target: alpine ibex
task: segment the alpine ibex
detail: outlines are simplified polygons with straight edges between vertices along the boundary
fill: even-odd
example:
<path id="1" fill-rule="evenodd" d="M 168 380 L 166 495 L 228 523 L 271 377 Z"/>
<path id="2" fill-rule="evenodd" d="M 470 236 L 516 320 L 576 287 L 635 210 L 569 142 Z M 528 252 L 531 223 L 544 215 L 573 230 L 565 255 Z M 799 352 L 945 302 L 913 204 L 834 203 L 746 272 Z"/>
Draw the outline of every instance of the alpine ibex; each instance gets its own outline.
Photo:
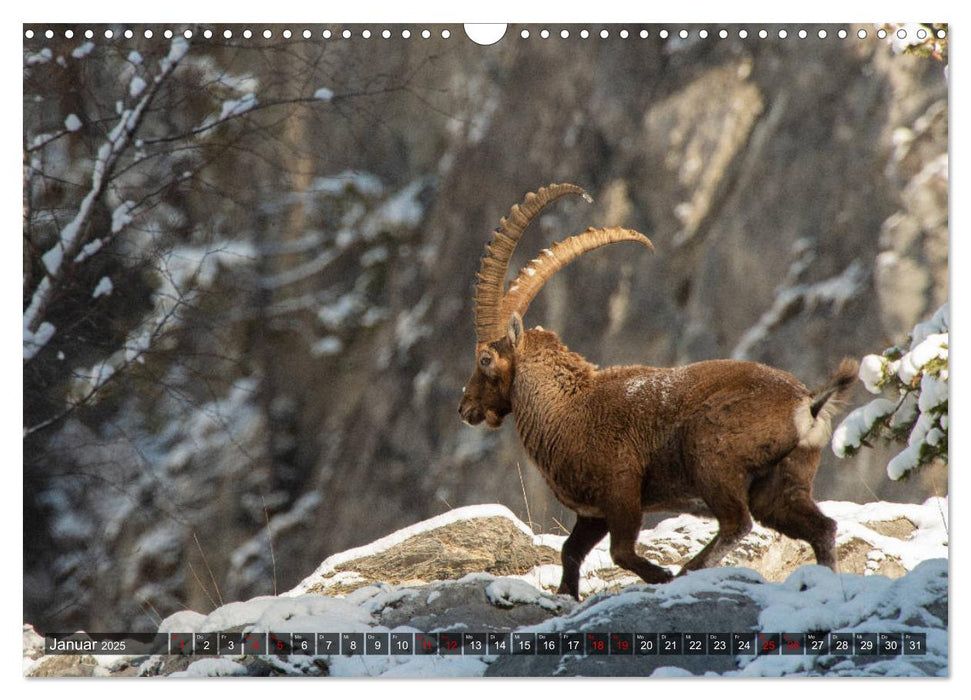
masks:
<path id="1" fill-rule="evenodd" d="M 554 333 L 538 328 L 523 330 L 522 316 L 545 282 L 558 270 L 587 251 L 619 241 L 636 241 L 653 250 L 651 242 L 638 232 L 621 228 L 591 229 L 553 245 L 525 267 L 504 294 L 503 287 L 512 253 L 525 228 L 544 206 L 569 193 L 589 198 L 579 186 L 559 183 L 530 194 L 501 221 L 481 260 L 475 299 L 476 334 L 475 367 L 458 409 L 464 421 L 473 426 L 483 422 L 496 429 L 511 412 L 524 446 L 558 500 L 577 513 L 577 521 L 562 550 L 563 573 L 559 591 L 579 599 L 579 571 L 585 556 L 609 532 L 612 561 L 650 583 L 668 582 L 672 574 L 634 552 L 644 512 L 655 510 L 683 511 L 705 505 L 718 522 L 718 535 L 681 569 L 681 574 L 716 564 L 750 531 L 753 519 L 791 537 L 808 541 L 819 564 L 835 568 L 835 522 L 820 511 L 810 495 L 822 447 L 828 441 L 832 416 L 856 379 L 857 362 L 845 359 L 827 385 L 812 392 L 789 373 L 753 362 L 717 360 L 670 368 L 631 366 L 600 369 L 567 348 Z"/>

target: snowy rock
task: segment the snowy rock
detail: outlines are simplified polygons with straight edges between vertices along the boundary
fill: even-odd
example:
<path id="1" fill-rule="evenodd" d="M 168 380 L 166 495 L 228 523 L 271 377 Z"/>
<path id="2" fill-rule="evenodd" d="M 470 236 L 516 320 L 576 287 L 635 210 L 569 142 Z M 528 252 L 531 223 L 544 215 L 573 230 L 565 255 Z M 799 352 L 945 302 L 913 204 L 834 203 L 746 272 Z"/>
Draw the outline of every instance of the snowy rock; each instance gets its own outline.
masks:
<path id="1" fill-rule="evenodd" d="M 532 585 L 520 580 L 509 578 L 495 581 L 485 588 L 485 594 L 490 603 L 498 607 L 511 608 L 519 604 L 535 604 L 550 610 L 559 610 L 563 605 L 547 595 L 544 595 Z"/>
<path id="2" fill-rule="evenodd" d="M 456 579 L 473 572 L 485 572 L 496 575 L 524 574 L 540 564 L 558 561 L 558 553 L 546 547 L 535 547 L 533 536 L 528 527 L 503 506 L 473 506 L 452 511 L 397 532 L 372 544 L 333 556 L 324 561 L 315 573 L 300 583 L 290 594 L 321 593 L 332 595 L 356 589 L 378 580 L 391 583 Z"/>
<path id="3" fill-rule="evenodd" d="M 218 658 L 205 658 L 192 662 L 185 671 L 180 671 L 170 674 L 170 677 L 184 677 L 188 678 L 197 677 L 243 676 L 248 675 L 246 667 L 230 659 L 222 657 Z"/>
<path id="4" fill-rule="evenodd" d="M 804 562 L 791 552 L 789 566 L 774 572 L 775 584 L 750 568 L 729 565 L 695 572 L 665 585 L 646 585 L 634 578 L 614 578 L 610 590 L 588 596 L 582 603 L 546 591 L 535 571 L 556 568 L 554 564 L 532 564 L 551 553 L 549 545 L 562 538 L 534 534 L 502 506 L 479 506 L 457 509 L 402 530 L 366 546 L 331 557 L 314 574 L 289 593 L 224 604 L 207 614 L 179 611 L 160 623 L 160 632 L 334 632 L 457 632 L 461 631 L 562 632 L 670 631 L 695 632 L 917 631 L 927 635 L 928 655 L 920 657 L 614 655 L 456 656 L 245 656 L 196 659 L 173 656 L 143 657 L 43 656 L 39 635 L 24 626 L 24 672 L 28 675 L 137 675 L 205 676 L 308 675 L 422 677 L 469 676 L 878 675 L 938 675 L 947 673 L 947 598 L 946 499 L 922 505 L 823 503 L 823 510 L 840 522 L 839 554 L 841 574 Z M 712 534 L 711 524 L 693 516 L 678 516 L 641 535 L 654 551 L 677 554 Z M 737 561 L 773 561 L 771 536 L 760 531 Z M 608 580 L 601 544 L 584 570 Z M 500 578 L 484 570 L 506 565 L 526 572 Z M 358 578 L 352 587 L 342 575 L 353 571 Z"/>

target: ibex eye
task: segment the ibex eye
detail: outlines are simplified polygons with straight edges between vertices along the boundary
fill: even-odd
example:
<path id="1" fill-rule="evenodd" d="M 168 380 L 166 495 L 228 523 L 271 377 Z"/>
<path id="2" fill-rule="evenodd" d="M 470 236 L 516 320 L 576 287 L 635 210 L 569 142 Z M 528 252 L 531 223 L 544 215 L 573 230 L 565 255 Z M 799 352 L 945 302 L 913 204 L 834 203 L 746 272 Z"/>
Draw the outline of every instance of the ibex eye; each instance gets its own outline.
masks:
<path id="1" fill-rule="evenodd" d="M 480 365 L 484 367 L 489 366 L 491 363 L 491 357 L 485 356 L 487 357 L 482 357 L 480 360 Z"/>

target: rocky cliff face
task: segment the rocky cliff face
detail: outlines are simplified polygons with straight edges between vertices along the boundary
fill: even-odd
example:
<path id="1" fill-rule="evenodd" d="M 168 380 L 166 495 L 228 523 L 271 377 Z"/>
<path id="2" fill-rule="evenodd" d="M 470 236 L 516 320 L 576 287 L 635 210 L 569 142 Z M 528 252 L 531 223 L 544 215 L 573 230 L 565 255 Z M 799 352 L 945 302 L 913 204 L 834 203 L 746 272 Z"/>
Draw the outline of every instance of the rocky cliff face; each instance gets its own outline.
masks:
<path id="1" fill-rule="evenodd" d="M 822 383 L 842 357 L 882 351 L 947 298 L 947 86 L 939 62 L 895 54 L 880 41 L 645 40 L 523 41 L 512 34 L 486 49 L 461 41 L 305 44 L 306 84 L 349 94 L 388 85 L 320 115 L 294 110 L 285 120 L 266 120 L 259 167 L 229 148 L 206 171 L 214 183 L 233 193 L 217 206 L 228 239 L 248 246 L 241 256 L 211 245 L 206 289 L 185 327 L 150 364 L 156 381 L 125 385 L 100 404 L 27 441 L 25 522 L 35 524 L 25 542 L 27 618 L 54 627 L 148 628 L 183 604 L 198 608 L 287 588 L 323 557 L 455 506 L 488 501 L 506 504 L 542 532 L 572 527 L 573 516 L 554 501 L 509 426 L 496 433 L 464 426 L 455 412 L 474 343 L 471 298 L 478 257 L 492 227 L 525 192 L 554 181 L 575 181 L 593 194 L 596 204 L 559 202 L 528 231 L 513 264 L 522 264 L 544 245 L 591 225 L 628 225 L 652 237 L 656 255 L 615 247 L 588 256 L 553 278 L 530 309 L 527 323 L 555 329 L 570 346 L 597 363 L 673 364 L 718 357 L 747 358 L 788 369 L 809 385 Z M 819 499 L 918 501 L 947 489 L 941 472 L 905 485 L 887 482 L 885 453 L 866 453 L 847 463 L 825 454 L 815 489 Z M 191 227 L 213 219 L 213 192 L 198 188 L 172 202 Z M 288 65 L 250 58 L 244 66 L 262 89 L 284 89 L 272 79 Z M 191 48 L 198 65 L 226 65 L 233 49 Z M 266 163 L 292 163 L 297 148 L 301 175 L 280 179 Z"/>

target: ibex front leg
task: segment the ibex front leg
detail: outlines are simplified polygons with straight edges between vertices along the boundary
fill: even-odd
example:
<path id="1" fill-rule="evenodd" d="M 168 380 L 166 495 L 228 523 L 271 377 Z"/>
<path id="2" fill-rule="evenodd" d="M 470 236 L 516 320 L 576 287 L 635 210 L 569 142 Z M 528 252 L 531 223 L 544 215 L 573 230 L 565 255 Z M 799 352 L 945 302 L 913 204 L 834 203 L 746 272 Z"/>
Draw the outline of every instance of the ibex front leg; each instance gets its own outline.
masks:
<path id="1" fill-rule="evenodd" d="M 578 515 L 576 524 L 570 535 L 565 542 L 561 554 L 563 573 L 558 593 L 567 593 L 579 601 L 579 578 L 581 565 L 583 561 L 595 545 L 608 533 L 606 520 Z"/>

